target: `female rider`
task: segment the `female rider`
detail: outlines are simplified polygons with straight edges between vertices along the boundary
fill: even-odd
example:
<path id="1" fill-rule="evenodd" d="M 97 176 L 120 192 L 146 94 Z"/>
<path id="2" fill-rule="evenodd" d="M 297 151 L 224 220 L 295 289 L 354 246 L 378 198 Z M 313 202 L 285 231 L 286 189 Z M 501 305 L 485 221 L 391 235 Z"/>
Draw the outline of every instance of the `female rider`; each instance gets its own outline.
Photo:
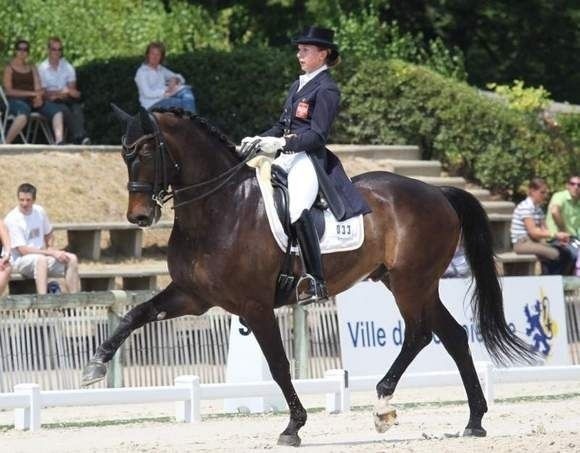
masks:
<path id="1" fill-rule="evenodd" d="M 333 43 L 334 31 L 313 26 L 306 28 L 294 42 L 298 47 L 297 58 L 303 73 L 291 86 L 279 121 L 258 137 L 247 137 L 242 140 L 242 145 L 249 141 L 259 140 L 259 148 L 266 153 L 278 152 L 274 163 L 283 169 L 288 173 L 289 207 L 292 226 L 298 241 L 306 270 L 310 277 L 310 283 L 303 294 L 299 295 L 299 303 L 310 303 L 327 297 L 327 290 L 324 278 L 319 241 L 309 210 L 317 197 L 319 186 L 314 160 L 319 168 L 326 170 L 327 156 L 326 144 L 330 129 L 338 112 L 340 97 L 340 91 L 327 69 L 334 66 L 340 61 L 337 45 Z"/>

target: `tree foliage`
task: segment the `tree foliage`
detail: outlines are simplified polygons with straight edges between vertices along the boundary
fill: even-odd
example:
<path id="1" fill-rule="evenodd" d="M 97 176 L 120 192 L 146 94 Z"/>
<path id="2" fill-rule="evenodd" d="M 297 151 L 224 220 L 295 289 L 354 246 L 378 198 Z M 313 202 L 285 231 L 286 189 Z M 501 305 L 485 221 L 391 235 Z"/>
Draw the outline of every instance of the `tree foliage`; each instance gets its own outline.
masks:
<path id="1" fill-rule="evenodd" d="M 202 48 L 229 49 L 227 16 L 224 12 L 215 19 L 204 9 L 181 0 L 170 0 L 166 9 L 160 0 L 70 0 L 64 2 L 57 0 L 0 0 L 0 50 L 5 58 L 11 56 L 14 42 L 20 38 L 31 41 L 31 57 L 34 62 L 46 58 L 47 37 L 58 35 L 64 42 L 67 59 L 76 66 L 96 60 L 105 60 L 121 56 L 141 55 L 151 40 L 162 40 L 170 52 L 180 53 Z"/>

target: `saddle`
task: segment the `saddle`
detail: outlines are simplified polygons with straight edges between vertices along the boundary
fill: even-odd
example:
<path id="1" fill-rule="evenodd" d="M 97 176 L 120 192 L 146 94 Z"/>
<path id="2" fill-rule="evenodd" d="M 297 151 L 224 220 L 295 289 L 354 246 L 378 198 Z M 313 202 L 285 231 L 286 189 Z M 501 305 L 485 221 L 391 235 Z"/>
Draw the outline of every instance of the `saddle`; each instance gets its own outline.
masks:
<path id="1" fill-rule="evenodd" d="M 281 265 L 276 292 L 275 307 L 288 303 L 298 281 L 298 277 L 292 274 L 294 257 L 299 253 L 295 236 L 290 222 L 288 185 L 286 171 L 272 163 L 272 159 L 264 155 L 255 157 L 246 164 L 255 169 L 257 182 L 261 192 L 268 221 L 272 234 L 277 244 L 284 255 Z M 310 211 L 321 245 L 321 254 L 344 252 L 358 249 L 364 243 L 364 223 L 362 213 L 345 220 L 338 220 L 326 196 L 319 194 Z"/>
<path id="2" fill-rule="evenodd" d="M 293 274 L 292 269 L 293 258 L 292 247 L 296 245 L 297 240 L 291 224 L 289 208 L 288 173 L 274 163 L 271 167 L 271 182 L 273 190 L 273 197 L 276 210 L 279 219 L 288 238 L 287 245 L 284 255 L 280 271 L 277 278 L 275 298 L 275 307 L 282 306 L 294 292 L 299 281 L 299 277 Z M 319 192 L 316 200 L 310 210 L 311 215 L 319 238 L 323 237 L 325 230 L 324 210 L 328 209 L 328 205 Z"/>
<path id="3" fill-rule="evenodd" d="M 288 175 L 280 166 L 273 164 L 271 167 L 271 182 L 273 190 L 273 197 L 277 213 L 285 232 L 289 238 L 295 239 L 291 227 L 289 208 Z M 310 210 L 311 215 L 315 225 L 318 237 L 323 238 L 325 231 L 324 211 L 329 208 L 328 204 L 320 190 L 316 199 Z"/>

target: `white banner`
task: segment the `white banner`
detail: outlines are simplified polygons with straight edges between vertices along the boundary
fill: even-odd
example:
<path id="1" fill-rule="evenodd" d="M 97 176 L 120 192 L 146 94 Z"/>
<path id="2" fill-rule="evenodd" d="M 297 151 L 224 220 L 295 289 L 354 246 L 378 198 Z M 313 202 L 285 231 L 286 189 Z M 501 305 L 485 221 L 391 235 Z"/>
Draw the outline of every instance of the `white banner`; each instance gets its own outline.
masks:
<path id="1" fill-rule="evenodd" d="M 337 302 L 341 348 L 343 367 L 353 375 L 374 375 L 385 374 L 399 353 L 404 337 L 404 323 L 391 292 L 382 283 L 362 282 L 336 297 Z M 570 365 L 570 359 L 567 342 L 566 323 L 562 278 L 558 276 L 540 277 L 508 277 L 502 279 L 505 317 L 509 325 L 522 339 L 536 348 L 544 359 L 544 365 Z M 448 310 L 467 332 L 470 348 L 474 361 L 491 360 L 483 345 L 482 338 L 472 316 L 470 305 L 469 279 L 443 279 L 440 283 L 440 297 Z M 456 370 L 455 364 L 435 335 L 433 341 L 418 355 L 409 368 L 413 372 L 443 371 Z"/>
<path id="2" fill-rule="evenodd" d="M 226 383 L 238 383 L 272 381 L 272 377 L 267 363 L 255 337 L 249 330 L 240 323 L 239 317 L 232 315 L 229 342 L 226 376 Z M 264 397 L 230 398 L 224 400 L 224 411 L 229 412 L 246 412 L 259 413 L 271 410 L 286 410 L 287 406 L 282 396 L 275 397 Z"/>

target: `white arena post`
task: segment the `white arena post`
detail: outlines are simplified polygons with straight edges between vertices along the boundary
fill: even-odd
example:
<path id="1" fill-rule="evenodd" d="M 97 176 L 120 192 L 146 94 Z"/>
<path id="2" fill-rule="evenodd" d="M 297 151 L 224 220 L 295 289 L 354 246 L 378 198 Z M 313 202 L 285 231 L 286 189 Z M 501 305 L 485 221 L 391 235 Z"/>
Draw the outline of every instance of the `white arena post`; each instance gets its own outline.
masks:
<path id="1" fill-rule="evenodd" d="M 14 392 L 18 394 L 24 394 L 28 396 L 29 400 L 27 406 L 23 408 L 19 408 L 15 409 L 15 429 L 22 430 L 38 431 L 41 425 L 40 418 L 40 411 L 41 407 L 40 403 L 40 386 L 37 384 L 28 384 L 19 384 L 14 386 Z"/>
<path id="2" fill-rule="evenodd" d="M 326 394 L 326 411 L 329 413 L 337 413 L 350 411 L 350 391 L 348 383 L 348 371 L 343 369 L 332 369 L 325 372 L 325 378 L 334 382 L 338 381 L 339 386 L 338 391 Z"/>
<path id="3" fill-rule="evenodd" d="M 201 398 L 200 381 L 198 376 L 188 375 L 176 377 L 174 382 L 176 387 L 189 389 L 189 398 L 185 400 L 176 402 L 176 420 L 180 422 L 193 423 L 197 423 L 201 422 L 201 417 L 200 402 Z"/>

